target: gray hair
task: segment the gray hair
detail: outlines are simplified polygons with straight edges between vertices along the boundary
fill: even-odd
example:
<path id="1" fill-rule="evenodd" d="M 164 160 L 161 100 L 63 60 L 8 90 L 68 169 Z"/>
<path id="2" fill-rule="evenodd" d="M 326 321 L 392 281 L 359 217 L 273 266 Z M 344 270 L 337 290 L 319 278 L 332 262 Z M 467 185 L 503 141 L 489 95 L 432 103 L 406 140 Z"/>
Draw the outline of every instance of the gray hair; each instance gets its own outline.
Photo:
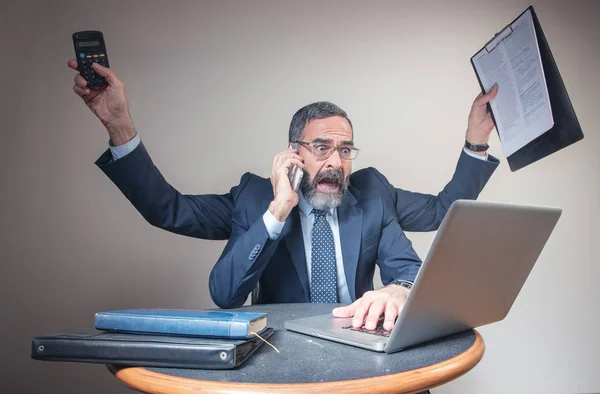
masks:
<path id="1" fill-rule="evenodd" d="M 345 111 L 331 102 L 321 101 L 322 102 L 317 102 L 304 106 L 295 113 L 291 121 L 289 131 L 289 142 L 301 140 L 305 126 L 309 122 L 314 119 L 322 119 L 334 116 L 340 116 L 346 119 L 350 125 L 351 129 L 353 129 L 352 124 Z"/>

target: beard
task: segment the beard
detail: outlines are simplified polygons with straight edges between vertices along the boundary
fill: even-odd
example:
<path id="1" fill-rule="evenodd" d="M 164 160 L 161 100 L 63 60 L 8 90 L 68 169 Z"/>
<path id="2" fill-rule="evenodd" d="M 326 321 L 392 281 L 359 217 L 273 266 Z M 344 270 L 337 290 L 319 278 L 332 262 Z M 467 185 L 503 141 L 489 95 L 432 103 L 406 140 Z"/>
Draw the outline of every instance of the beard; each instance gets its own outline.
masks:
<path id="1" fill-rule="evenodd" d="M 338 207 L 341 203 L 344 196 L 348 189 L 349 180 L 348 177 L 344 177 L 342 170 L 327 170 L 319 173 L 313 178 L 305 171 L 301 183 L 300 188 L 306 201 L 315 209 L 320 210 L 327 210 Z M 337 184 L 337 191 L 330 193 L 322 192 L 317 190 L 318 184 L 321 182 L 331 185 Z"/>

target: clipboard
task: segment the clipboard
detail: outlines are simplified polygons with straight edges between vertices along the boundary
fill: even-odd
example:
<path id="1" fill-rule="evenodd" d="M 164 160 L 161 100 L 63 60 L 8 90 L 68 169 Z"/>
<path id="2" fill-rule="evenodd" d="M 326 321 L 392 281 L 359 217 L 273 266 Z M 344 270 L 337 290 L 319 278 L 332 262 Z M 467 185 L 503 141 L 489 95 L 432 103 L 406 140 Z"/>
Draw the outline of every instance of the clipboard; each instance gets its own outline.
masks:
<path id="1" fill-rule="evenodd" d="M 542 64 L 549 96 L 552 115 L 554 120 L 554 126 L 506 158 L 512 172 L 516 171 L 574 143 L 584 138 L 583 133 L 559 71 L 533 6 L 530 6 L 505 28 L 498 33 L 481 49 L 477 53 L 484 49 L 489 52 L 494 50 L 497 45 L 512 34 L 512 25 L 527 11 L 531 12 Z M 485 90 L 473 60 L 476 55 L 471 58 L 471 64 L 474 70 L 481 88 L 485 94 Z M 489 104 L 488 109 L 496 126 L 496 120 Z"/>

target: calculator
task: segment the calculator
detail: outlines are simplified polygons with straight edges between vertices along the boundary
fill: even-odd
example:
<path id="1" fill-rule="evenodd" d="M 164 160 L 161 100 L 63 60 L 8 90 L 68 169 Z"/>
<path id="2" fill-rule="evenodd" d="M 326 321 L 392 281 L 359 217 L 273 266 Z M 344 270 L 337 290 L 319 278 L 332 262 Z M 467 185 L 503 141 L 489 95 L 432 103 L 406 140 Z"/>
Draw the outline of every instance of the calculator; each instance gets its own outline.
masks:
<path id="1" fill-rule="evenodd" d="M 75 52 L 78 64 L 78 70 L 82 76 L 87 82 L 87 87 L 101 87 L 107 85 L 107 81 L 93 70 L 92 65 L 95 62 L 101 64 L 102 66 L 109 67 L 105 44 L 102 31 L 79 31 L 72 34 Z"/>

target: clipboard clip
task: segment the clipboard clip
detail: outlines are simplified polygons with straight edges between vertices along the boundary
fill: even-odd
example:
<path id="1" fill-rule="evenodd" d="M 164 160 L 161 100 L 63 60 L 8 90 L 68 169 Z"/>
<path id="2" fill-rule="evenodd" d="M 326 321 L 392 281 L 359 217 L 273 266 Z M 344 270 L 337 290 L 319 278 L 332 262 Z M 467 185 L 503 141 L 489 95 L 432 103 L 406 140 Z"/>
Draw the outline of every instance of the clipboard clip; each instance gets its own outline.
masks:
<path id="1" fill-rule="evenodd" d="M 488 53 L 492 52 L 497 46 L 509 38 L 513 33 L 513 29 L 511 25 L 510 25 L 495 35 L 494 38 L 489 41 L 485 46 L 485 48 L 487 52 Z"/>

